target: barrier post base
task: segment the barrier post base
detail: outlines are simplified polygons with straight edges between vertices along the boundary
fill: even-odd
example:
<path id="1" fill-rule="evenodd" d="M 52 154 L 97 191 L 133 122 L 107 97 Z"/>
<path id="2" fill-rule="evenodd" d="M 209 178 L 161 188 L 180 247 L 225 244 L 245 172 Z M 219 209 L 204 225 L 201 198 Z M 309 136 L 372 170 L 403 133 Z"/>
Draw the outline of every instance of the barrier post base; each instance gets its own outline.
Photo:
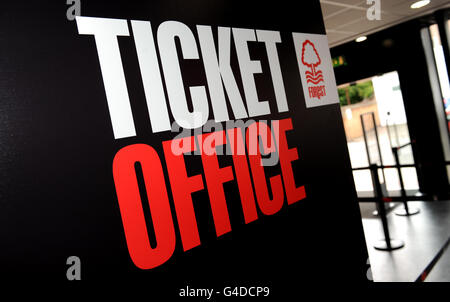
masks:
<path id="1" fill-rule="evenodd" d="M 390 240 L 390 244 L 387 244 L 387 241 L 383 239 L 374 244 L 374 248 L 378 250 L 389 251 L 390 251 L 402 248 L 404 246 L 404 242 L 401 240 L 392 239 Z"/>
<path id="2" fill-rule="evenodd" d="M 416 208 L 408 208 L 408 213 L 405 208 L 402 208 L 397 210 L 394 213 L 399 216 L 409 216 L 417 214 L 420 212 L 420 209 Z"/>

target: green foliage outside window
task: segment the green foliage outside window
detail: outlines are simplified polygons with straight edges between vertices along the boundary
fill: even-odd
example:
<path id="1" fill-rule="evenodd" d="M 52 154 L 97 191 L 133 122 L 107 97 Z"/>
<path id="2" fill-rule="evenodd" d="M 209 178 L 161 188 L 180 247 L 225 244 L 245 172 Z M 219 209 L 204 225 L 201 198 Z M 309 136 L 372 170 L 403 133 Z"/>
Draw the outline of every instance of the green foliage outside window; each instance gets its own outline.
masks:
<path id="1" fill-rule="evenodd" d="M 373 98 L 374 94 L 373 84 L 371 80 L 367 81 L 348 86 L 344 88 L 338 88 L 338 93 L 341 106 L 358 103 L 365 99 L 369 99 Z"/>

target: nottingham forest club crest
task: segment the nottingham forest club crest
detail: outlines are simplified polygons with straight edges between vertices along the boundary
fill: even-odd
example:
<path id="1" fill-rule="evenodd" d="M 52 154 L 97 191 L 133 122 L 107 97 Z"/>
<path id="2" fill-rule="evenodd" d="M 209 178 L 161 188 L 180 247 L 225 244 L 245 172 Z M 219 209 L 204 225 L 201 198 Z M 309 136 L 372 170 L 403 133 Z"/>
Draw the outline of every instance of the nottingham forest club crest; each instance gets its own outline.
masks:
<path id="1" fill-rule="evenodd" d="M 339 101 L 329 47 L 328 41 L 326 35 L 301 33 L 293 33 L 293 39 L 302 85 L 306 108 L 314 107 L 338 103 Z"/>
<path id="2" fill-rule="evenodd" d="M 322 71 L 318 68 L 321 63 L 320 56 L 316 49 L 314 44 L 309 40 L 305 40 L 302 44 L 301 63 L 306 66 L 311 70 L 305 70 L 306 81 L 309 85 L 308 86 L 309 97 L 321 99 L 320 98 L 326 95 L 325 86 L 319 84 L 324 82 L 323 75 Z"/>

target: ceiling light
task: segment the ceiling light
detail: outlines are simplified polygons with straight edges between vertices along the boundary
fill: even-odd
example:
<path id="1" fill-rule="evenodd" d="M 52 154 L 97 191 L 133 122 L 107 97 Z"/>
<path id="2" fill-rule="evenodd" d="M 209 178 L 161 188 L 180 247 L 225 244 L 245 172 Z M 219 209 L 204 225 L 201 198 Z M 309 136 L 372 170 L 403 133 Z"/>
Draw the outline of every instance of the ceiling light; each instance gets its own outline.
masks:
<path id="1" fill-rule="evenodd" d="M 362 42 L 366 40 L 368 38 L 365 36 L 361 36 L 355 39 L 357 40 L 354 41 L 358 42 Z"/>
<path id="2" fill-rule="evenodd" d="M 411 4 L 410 8 L 412 9 L 416 9 L 421 8 L 429 4 L 430 2 L 430 0 L 419 0 L 421 1 L 417 1 Z"/>

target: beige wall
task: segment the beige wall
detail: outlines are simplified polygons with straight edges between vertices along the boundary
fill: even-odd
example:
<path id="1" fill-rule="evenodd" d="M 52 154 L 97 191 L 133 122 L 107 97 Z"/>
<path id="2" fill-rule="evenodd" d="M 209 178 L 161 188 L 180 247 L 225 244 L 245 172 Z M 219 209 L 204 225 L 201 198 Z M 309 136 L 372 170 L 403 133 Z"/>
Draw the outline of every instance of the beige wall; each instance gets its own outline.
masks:
<path id="1" fill-rule="evenodd" d="M 363 135 L 362 130 L 360 115 L 369 112 L 374 112 L 377 126 L 379 126 L 380 122 L 378 114 L 378 110 L 376 100 L 374 97 L 373 99 L 369 100 L 365 100 L 359 103 L 345 106 L 341 107 L 341 112 L 344 124 L 346 135 L 348 140 L 352 140 L 360 137 Z M 348 120 L 346 112 L 347 109 L 350 109 L 352 113 L 352 118 Z M 369 128 L 365 130 L 370 130 Z"/>

